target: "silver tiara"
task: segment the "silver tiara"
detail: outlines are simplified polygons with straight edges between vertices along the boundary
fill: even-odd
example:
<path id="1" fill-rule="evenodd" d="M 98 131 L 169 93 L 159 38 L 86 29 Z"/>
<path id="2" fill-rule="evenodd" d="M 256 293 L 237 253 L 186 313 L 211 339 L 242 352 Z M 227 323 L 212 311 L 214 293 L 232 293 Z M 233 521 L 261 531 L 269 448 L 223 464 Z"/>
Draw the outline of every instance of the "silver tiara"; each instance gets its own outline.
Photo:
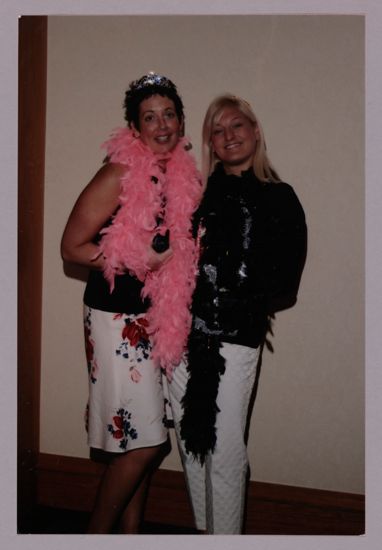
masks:
<path id="1" fill-rule="evenodd" d="M 131 90 L 139 90 L 146 87 L 155 86 L 153 85 L 169 88 L 174 90 L 175 88 L 174 84 L 166 77 L 150 71 L 148 74 L 133 82 L 130 87 Z"/>

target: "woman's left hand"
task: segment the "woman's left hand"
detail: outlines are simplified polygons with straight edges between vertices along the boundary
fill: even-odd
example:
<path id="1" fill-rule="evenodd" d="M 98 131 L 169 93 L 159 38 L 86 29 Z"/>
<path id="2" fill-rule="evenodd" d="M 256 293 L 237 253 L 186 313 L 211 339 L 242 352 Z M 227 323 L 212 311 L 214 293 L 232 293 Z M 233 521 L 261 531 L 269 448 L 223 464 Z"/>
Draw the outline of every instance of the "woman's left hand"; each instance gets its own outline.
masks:
<path id="1" fill-rule="evenodd" d="M 151 271 L 155 271 L 159 269 L 163 265 L 173 256 L 173 251 L 170 246 L 167 250 L 162 253 L 157 253 L 150 247 L 148 254 L 148 258 L 147 263 L 148 266 Z"/>

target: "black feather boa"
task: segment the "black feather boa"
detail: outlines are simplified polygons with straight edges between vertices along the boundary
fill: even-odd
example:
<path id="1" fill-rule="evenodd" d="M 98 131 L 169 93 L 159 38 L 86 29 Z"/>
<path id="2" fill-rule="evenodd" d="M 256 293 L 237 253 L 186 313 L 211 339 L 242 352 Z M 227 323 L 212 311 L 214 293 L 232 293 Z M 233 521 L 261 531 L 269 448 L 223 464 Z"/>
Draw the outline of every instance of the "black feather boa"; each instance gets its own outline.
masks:
<path id="1" fill-rule="evenodd" d="M 181 437 L 185 442 L 186 451 L 191 454 L 203 464 L 208 452 L 213 452 L 216 442 L 216 429 L 215 424 L 216 416 L 219 411 L 216 401 L 221 376 L 225 371 L 225 360 L 220 354 L 221 343 L 219 337 L 208 335 L 194 328 L 190 335 L 188 345 L 188 362 L 187 369 L 190 375 L 185 393 L 182 400 L 184 412 L 181 422 Z"/>

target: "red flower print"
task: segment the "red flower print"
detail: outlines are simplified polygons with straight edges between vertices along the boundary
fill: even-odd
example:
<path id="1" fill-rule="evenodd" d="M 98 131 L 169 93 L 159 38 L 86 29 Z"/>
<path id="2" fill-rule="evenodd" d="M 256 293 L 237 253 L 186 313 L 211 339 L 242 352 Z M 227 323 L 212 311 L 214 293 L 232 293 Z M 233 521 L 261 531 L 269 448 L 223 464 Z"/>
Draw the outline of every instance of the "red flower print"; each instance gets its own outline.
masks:
<path id="1" fill-rule="evenodd" d="M 114 416 L 113 419 L 113 421 L 115 425 L 118 429 L 114 431 L 113 432 L 113 437 L 116 439 L 122 439 L 123 435 L 123 420 L 121 416 Z"/>
<path id="2" fill-rule="evenodd" d="M 85 410 L 84 416 L 85 426 L 86 431 L 88 432 L 89 422 L 89 404 L 87 404 Z"/>
<path id="3" fill-rule="evenodd" d="M 116 415 L 112 417 L 113 424 L 107 424 L 107 429 L 114 439 L 119 440 L 119 448 L 126 450 L 129 439 L 137 439 L 138 435 L 136 428 L 132 425 L 131 420 L 132 414 L 124 408 L 120 408 L 115 411 Z"/>
<path id="4" fill-rule="evenodd" d="M 123 314 L 121 313 L 116 313 L 115 315 L 114 313 L 113 320 L 121 319 L 119 318 L 121 318 Z"/>
<path id="5" fill-rule="evenodd" d="M 118 427 L 116 428 L 122 429 L 123 427 L 123 419 L 119 416 L 114 416 L 113 418 L 114 424 Z"/>
<path id="6" fill-rule="evenodd" d="M 142 318 L 137 319 L 137 323 L 140 325 L 145 326 L 143 327 L 148 327 L 149 324 L 147 319 L 144 317 L 140 317 Z"/>
<path id="7" fill-rule="evenodd" d="M 128 339 L 131 345 L 135 347 L 136 345 L 139 341 L 140 337 L 139 333 L 139 329 L 135 323 L 129 323 L 131 324 L 126 324 L 124 328 L 123 327 L 122 335 L 123 339 Z"/>
<path id="8" fill-rule="evenodd" d="M 140 372 L 134 367 L 133 366 L 130 370 L 130 375 L 133 382 L 138 383 L 140 380 L 142 376 Z"/>
<path id="9" fill-rule="evenodd" d="M 144 326 L 148 326 L 147 319 L 141 318 L 134 322 L 126 323 L 122 331 L 122 339 L 128 339 L 130 343 L 133 347 L 137 347 L 136 346 L 140 340 L 148 340 L 148 336 Z"/>
<path id="10" fill-rule="evenodd" d="M 84 328 L 85 334 L 85 350 L 87 361 L 90 362 L 92 361 L 94 353 L 94 348 L 92 340 L 90 338 L 90 333 L 91 335 L 90 328 L 86 327 Z"/>

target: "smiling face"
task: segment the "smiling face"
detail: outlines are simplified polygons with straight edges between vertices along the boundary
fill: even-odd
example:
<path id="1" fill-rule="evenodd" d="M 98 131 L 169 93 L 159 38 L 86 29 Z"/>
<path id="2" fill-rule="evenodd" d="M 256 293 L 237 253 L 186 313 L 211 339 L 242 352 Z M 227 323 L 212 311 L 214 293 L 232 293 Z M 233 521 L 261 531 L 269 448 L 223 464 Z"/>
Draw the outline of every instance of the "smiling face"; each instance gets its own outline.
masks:
<path id="1" fill-rule="evenodd" d="M 258 136 L 258 130 L 248 118 L 236 106 L 230 106 L 224 108 L 216 118 L 212 125 L 211 136 L 211 145 L 215 154 L 222 162 L 226 173 L 241 175 L 241 172 L 248 169 L 252 166 L 256 148 L 256 144 Z"/>
<path id="2" fill-rule="evenodd" d="M 166 96 L 154 95 L 140 102 L 139 111 L 139 131 L 135 129 L 141 140 L 155 153 L 164 154 L 174 149 L 178 142 L 181 133 L 182 123 L 179 119 L 175 109 L 174 102 Z"/>

